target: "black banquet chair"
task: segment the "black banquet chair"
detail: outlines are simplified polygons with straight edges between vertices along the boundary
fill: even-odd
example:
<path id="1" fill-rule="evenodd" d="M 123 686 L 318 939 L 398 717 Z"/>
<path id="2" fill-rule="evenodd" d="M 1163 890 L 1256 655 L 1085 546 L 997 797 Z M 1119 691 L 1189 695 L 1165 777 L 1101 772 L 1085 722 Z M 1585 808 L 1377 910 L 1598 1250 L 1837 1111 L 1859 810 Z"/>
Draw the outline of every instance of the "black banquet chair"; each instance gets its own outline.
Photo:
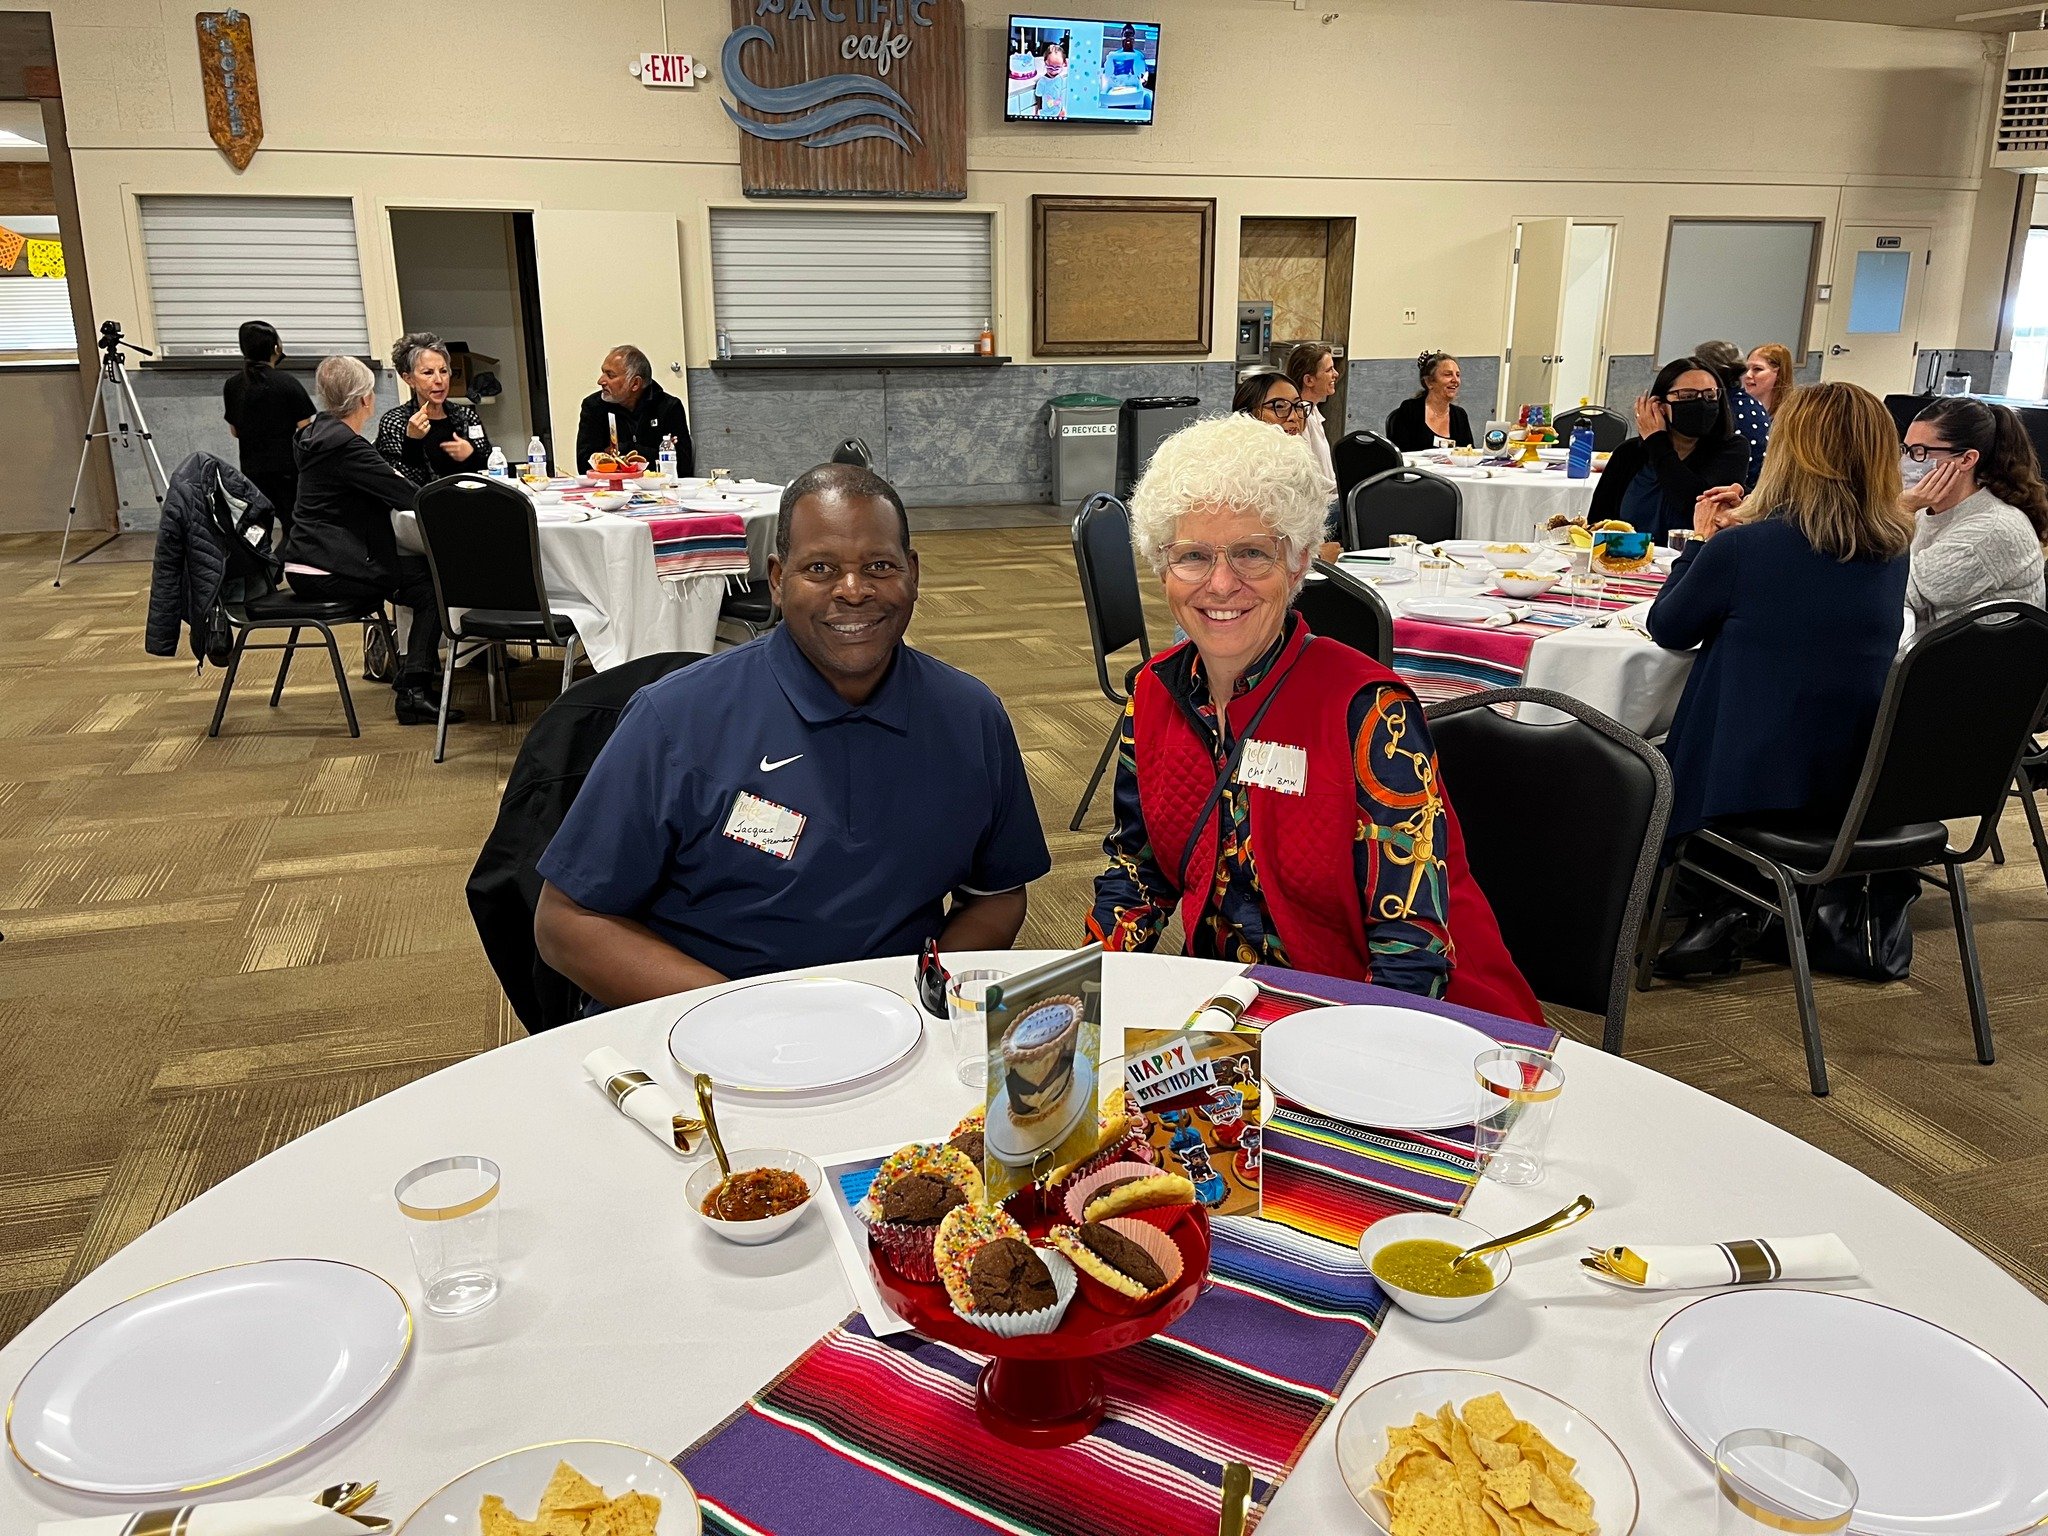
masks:
<path id="1" fill-rule="evenodd" d="M 334 631 L 336 625 L 362 624 L 366 629 L 366 650 L 369 631 L 380 631 L 392 653 L 397 648 L 383 600 L 375 597 L 334 601 L 312 600 L 283 589 L 245 603 L 224 603 L 223 609 L 236 636 L 207 736 L 218 737 L 243 655 L 248 650 L 282 650 L 284 654 L 269 698 L 270 707 L 278 707 L 303 630 L 317 630 L 331 663 L 351 738 L 361 734 L 345 670 Z M 285 641 L 251 643 L 250 636 L 259 631 L 288 630 Z"/>
<path id="2" fill-rule="evenodd" d="M 1069 826 L 1078 832 L 1119 742 L 1122 717 L 1137 670 L 1150 660 L 1151 652 L 1126 507 L 1114 496 L 1100 492 L 1084 502 L 1072 525 L 1073 550 L 1089 625 L 1092 650 L 1101 693 L 1120 710 L 1111 723 L 1107 739 Z M 1127 671 L 1121 692 L 1113 681 L 1108 658 L 1135 643 L 1141 658 Z"/>
<path id="3" fill-rule="evenodd" d="M 1594 432 L 1594 452 L 1613 452 L 1633 433 L 1633 422 L 1610 408 L 1603 406 L 1584 406 L 1561 412 L 1552 423 L 1560 444 L 1568 445 L 1573 429 L 1583 424 Z"/>
<path id="4" fill-rule="evenodd" d="M 1446 793 L 1457 809 L 1470 871 L 1492 908 L 1508 950 L 1540 1001 L 1604 1017 L 1603 1047 L 1621 1052 L 1634 955 L 1644 924 L 1672 802 L 1672 777 L 1663 755 L 1636 734 L 1576 698 L 1547 690 L 1507 689 L 1475 693 L 1425 709 Z M 1531 849 L 1532 807 L 1563 804 L 1579 807 L 1567 836 L 1543 837 L 1540 857 Z M 1503 714 L 1499 706 L 1516 706 L 1516 717 Z"/>
<path id="5" fill-rule="evenodd" d="M 2048 789 L 2048 747 L 2030 741 L 2028 750 L 2023 755 L 2013 787 L 2013 794 L 2021 800 L 2045 882 L 2048 882 L 2048 833 L 2044 828 L 2038 797 L 2041 792 Z M 2036 736 L 2048 731 L 2048 719 L 2037 724 Z"/>
<path id="6" fill-rule="evenodd" d="M 1647 990 L 1656 937 L 1673 877 L 1680 866 L 1784 922 L 1813 1094 L 1824 1097 L 1828 1084 L 1804 934 L 1814 906 L 1807 893 L 1842 878 L 1908 871 L 1949 893 L 1978 1062 L 1994 1062 L 1992 1037 L 1963 870 L 1987 852 L 2008 792 L 2048 696 L 2048 610 L 2015 601 L 1979 604 L 1913 637 L 1894 661 L 1849 809 L 1837 823 L 1820 823 L 1785 815 L 1693 832 L 1661 880 L 1642 954 L 1638 985 Z M 1695 859 L 1702 848 L 1747 865 L 1770 882 L 1774 897 L 1760 897 Z M 1951 842 L 1946 822 L 1976 821 L 1972 838 L 1960 849 Z"/>
<path id="7" fill-rule="evenodd" d="M 1331 445 L 1332 464 L 1337 484 L 1337 495 L 1341 504 L 1357 484 L 1389 470 L 1402 468 L 1406 463 L 1402 452 L 1389 438 L 1369 430 L 1359 430 L 1346 435 Z"/>
<path id="8" fill-rule="evenodd" d="M 856 436 L 843 440 L 833 452 L 830 462 L 868 468 L 872 468 L 872 455 L 864 439 Z"/>
<path id="9" fill-rule="evenodd" d="M 1402 468 L 1387 471 L 1355 485 L 1344 502 L 1343 544 L 1353 550 L 1383 547 L 1394 533 L 1414 534 L 1422 543 L 1434 544 L 1457 538 L 1462 518 L 1462 493 L 1456 482 L 1420 469 Z"/>
<path id="10" fill-rule="evenodd" d="M 1311 633 L 1343 643 L 1385 665 L 1392 666 L 1393 619 L 1382 598 L 1370 584 L 1338 564 L 1316 560 L 1293 605 L 1307 623 Z"/>
<path id="11" fill-rule="evenodd" d="M 433 481 L 419 492 L 415 515 L 432 576 L 449 655 L 444 670 L 433 761 L 444 761 L 450 691 L 457 666 L 481 651 L 486 653 L 493 720 L 501 687 L 508 721 L 513 715 L 506 647 L 510 641 L 563 647 L 562 686 L 566 690 L 573 675 L 580 640 L 571 617 L 551 611 L 542 572 L 535 507 L 525 493 L 500 480 L 464 471 Z"/>

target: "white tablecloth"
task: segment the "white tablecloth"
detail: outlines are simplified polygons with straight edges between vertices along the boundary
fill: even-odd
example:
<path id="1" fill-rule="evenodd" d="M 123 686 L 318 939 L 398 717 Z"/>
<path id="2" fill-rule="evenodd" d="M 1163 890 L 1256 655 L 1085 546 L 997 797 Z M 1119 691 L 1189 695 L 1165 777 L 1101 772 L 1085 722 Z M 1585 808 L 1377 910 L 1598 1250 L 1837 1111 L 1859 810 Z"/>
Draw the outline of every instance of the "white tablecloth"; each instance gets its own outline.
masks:
<path id="1" fill-rule="evenodd" d="M 612 1107 L 579 1069 L 586 1052 L 609 1043 L 684 1098 L 687 1094 L 663 1042 L 679 1005 L 672 1000 L 633 1007 L 500 1048 L 387 1094 L 281 1148 L 197 1199 L 109 1258 L 0 1351 L 0 1390 L 9 1391 L 43 1350 L 95 1312 L 142 1289 L 207 1268 L 277 1255 L 331 1256 L 367 1266 L 420 1297 L 391 1186 L 410 1166 L 448 1153 L 485 1153 L 503 1167 L 504 1293 L 475 1319 L 446 1321 L 419 1314 L 414 1356 L 381 1401 L 314 1449 L 235 1487 L 250 1492 L 312 1489 L 350 1477 L 382 1481 L 372 1512 L 402 1515 L 454 1474 L 500 1451 L 570 1437 L 613 1438 L 671 1455 L 713 1427 L 849 1311 L 852 1303 L 819 1215 L 808 1216 L 777 1244 L 749 1249 L 722 1243 L 683 1208 L 685 1167 Z M 1889 1190 L 1780 1130 L 1652 1071 L 1566 1041 L 1558 1054 L 1568 1078 L 1553 1130 L 1550 1178 L 1526 1191 L 1484 1182 L 1469 1206 L 1474 1222 L 1503 1233 L 1585 1191 L 1599 1210 L 1566 1238 L 1519 1259 L 1505 1293 L 1461 1323 L 1432 1326 L 1395 1311 L 1345 1393 L 1418 1367 L 1472 1366 L 1536 1385 L 1577 1405 L 1609 1430 L 1631 1462 L 1644 1499 L 1639 1536 L 1686 1536 L 1713 1528 L 1711 1476 L 1665 1421 L 1650 1391 L 1645 1363 L 1655 1330 L 1698 1293 L 1619 1294 L 1585 1278 L 1575 1260 L 1586 1247 L 1836 1231 L 1865 1264 L 1864 1279 L 1824 1286 L 1907 1309 L 1975 1340 L 2040 1388 L 2048 1387 L 2048 1309 L 1983 1255 Z M 819 1157 L 942 1133 L 970 1104 L 943 1040 L 929 1035 L 903 1073 L 853 1101 L 813 1108 L 727 1103 L 720 1114 L 729 1146 L 788 1145 Z M 1105 963 L 1105 1045 L 1121 1027 L 1175 1027 L 1236 968 L 1213 962 L 1114 955 Z M 1365 1529 L 1336 1472 L 1333 1413 L 1274 1502 L 1261 1536 L 1298 1536 Z M 106 1505 L 34 1480 L 12 1461 L 0 1478 L 0 1530 L 16 1533 L 58 1513 L 103 1511 Z M 914 968 L 908 958 L 832 968 L 909 992 Z M 950 964 L 1022 966 L 1029 956 L 954 956 Z"/>
<path id="2" fill-rule="evenodd" d="M 1427 454 L 1407 454 L 1408 463 L 1458 484 L 1462 499 L 1460 537 L 1496 541 L 1527 541 L 1538 522 L 1559 513 L 1585 518 L 1598 477 L 1574 481 L 1562 470 L 1509 468 L 1480 471 L 1444 467 Z"/>
<path id="3" fill-rule="evenodd" d="M 1598 709 L 1639 735 L 1652 738 L 1666 732 L 1696 657 L 1696 651 L 1670 651 L 1618 623 L 1596 629 L 1583 626 L 1543 635 L 1532 645 L 1523 686 L 1563 693 Z M 1642 603 L 1626 616 L 1641 624 L 1649 606 Z"/>

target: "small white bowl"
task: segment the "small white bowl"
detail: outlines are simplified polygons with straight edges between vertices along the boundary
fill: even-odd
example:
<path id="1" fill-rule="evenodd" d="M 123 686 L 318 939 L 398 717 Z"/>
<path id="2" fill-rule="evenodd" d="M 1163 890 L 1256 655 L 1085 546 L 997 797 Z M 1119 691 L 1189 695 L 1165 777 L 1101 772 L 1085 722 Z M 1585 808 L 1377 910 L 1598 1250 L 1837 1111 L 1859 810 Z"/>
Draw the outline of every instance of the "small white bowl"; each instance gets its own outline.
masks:
<path id="1" fill-rule="evenodd" d="M 811 1197 L 793 1209 L 775 1216 L 749 1221 L 731 1221 L 708 1215 L 702 1206 L 722 1177 L 716 1158 L 707 1158 L 687 1179 L 684 1193 L 692 1212 L 716 1234 L 737 1244 L 752 1245 L 770 1242 L 794 1226 L 822 1196 L 823 1173 L 817 1163 L 800 1153 L 783 1148 L 733 1149 L 729 1155 L 735 1173 L 765 1167 L 781 1169 L 801 1176 L 811 1189 Z"/>
<path id="2" fill-rule="evenodd" d="M 611 511 L 626 506 L 632 499 L 633 492 L 622 490 L 615 491 L 599 490 L 591 493 L 587 499 L 591 505 L 602 510 Z"/>
<path id="3" fill-rule="evenodd" d="M 1524 570 L 1512 572 L 1504 570 L 1497 575 L 1496 583 L 1500 590 L 1513 598 L 1528 599 L 1544 595 L 1557 586 L 1562 577 L 1562 572 L 1537 573 Z"/>
<path id="4" fill-rule="evenodd" d="M 1487 545 L 1483 552 L 1485 560 L 1496 570 L 1507 570 L 1523 568 L 1542 552 L 1536 545 L 1523 543 Z"/>
<path id="5" fill-rule="evenodd" d="M 1452 1243 L 1462 1250 L 1491 1240 L 1494 1235 L 1464 1220 L 1430 1213 L 1410 1213 L 1383 1219 L 1366 1230 L 1359 1240 L 1359 1251 L 1369 1273 L 1376 1253 L 1393 1242 L 1414 1239 L 1427 1239 Z M 1450 1321 L 1469 1314 L 1485 1304 L 1503 1288 L 1512 1270 L 1512 1259 L 1506 1251 L 1487 1255 L 1482 1261 L 1493 1271 L 1494 1287 L 1476 1296 L 1453 1298 L 1431 1296 L 1392 1285 L 1374 1276 L 1375 1282 L 1404 1310 L 1427 1321 Z"/>

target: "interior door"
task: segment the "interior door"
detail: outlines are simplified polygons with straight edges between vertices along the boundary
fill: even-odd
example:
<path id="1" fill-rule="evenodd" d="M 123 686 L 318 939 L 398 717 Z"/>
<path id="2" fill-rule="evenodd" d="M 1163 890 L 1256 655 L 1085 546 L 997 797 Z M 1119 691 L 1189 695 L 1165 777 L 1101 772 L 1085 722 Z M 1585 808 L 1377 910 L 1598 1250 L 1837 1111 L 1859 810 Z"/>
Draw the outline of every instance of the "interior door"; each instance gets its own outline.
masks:
<path id="1" fill-rule="evenodd" d="M 1879 396 L 1910 391 L 1914 380 L 1919 316 L 1930 247 L 1930 230 L 1892 226 L 1845 226 L 1839 231 L 1822 367 L 1823 380 L 1853 382 Z"/>
<path id="2" fill-rule="evenodd" d="M 1520 220 L 1516 226 L 1508 352 L 1506 360 L 1503 414 L 1512 419 L 1524 404 L 1551 404 L 1560 346 L 1571 222 L 1564 218 Z"/>
<path id="3" fill-rule="evenodd" d="M 550 463 L 565 466 L 573 454 L 581 401 L 594 390 L 603 357 L 614 347 L 631 343 L 647 354 L 660 386 L 681 398 L 686 392 L 683 311 L 679 227 L 675 214 L 655 211 L 611 211 L 537 210 L 533 215 L 534 254 L 544 331 L 551 426 Z"/>

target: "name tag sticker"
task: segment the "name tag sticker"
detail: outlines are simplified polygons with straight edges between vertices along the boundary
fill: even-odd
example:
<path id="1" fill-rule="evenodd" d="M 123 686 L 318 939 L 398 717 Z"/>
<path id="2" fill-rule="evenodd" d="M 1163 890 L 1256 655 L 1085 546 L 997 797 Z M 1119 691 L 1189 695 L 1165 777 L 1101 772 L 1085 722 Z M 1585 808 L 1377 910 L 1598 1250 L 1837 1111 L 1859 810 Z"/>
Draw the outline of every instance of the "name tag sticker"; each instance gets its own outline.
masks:
<path id="1" fill-rule="evenodd" d="M 1303 795 L 1306 789 L 1307 759 L 1305 750 L 1296 746 L 1257 740 L 1246 741 L 1236 777 L 1240 783 L 1291 795 Z"/>
<path id="2" fill-rule="evenodd" d="M 468 436 L 473 441 L 481 442 L 485 435 L 483 427 L 479 424 L 471 426 L 468 430 Z"/>
<path id="3" fill-rule="evenodd" d="M 786 860 L 793 856 L 807 819 L 804 815 L 742 790 L 736 797 L 723 832 L 729 838 Z"/>

